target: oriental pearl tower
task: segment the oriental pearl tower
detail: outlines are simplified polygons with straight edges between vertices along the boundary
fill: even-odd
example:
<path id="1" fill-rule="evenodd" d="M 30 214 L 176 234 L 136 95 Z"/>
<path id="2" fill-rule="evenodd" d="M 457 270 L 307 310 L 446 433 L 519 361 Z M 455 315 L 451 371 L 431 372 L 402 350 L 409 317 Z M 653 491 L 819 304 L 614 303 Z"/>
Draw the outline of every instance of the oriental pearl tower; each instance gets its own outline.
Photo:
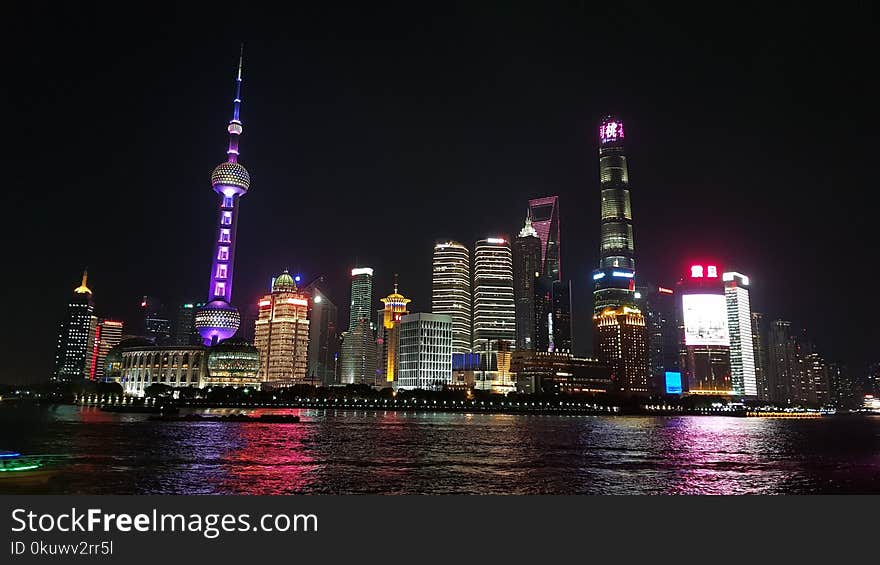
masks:
<path id="1" fill-rule="evenodd" d="M 231 304 L 238 207 L 239 199 L 247 193 L 250 183 L 249 172 L 238 162 L 239 152 L 239 137 L 243 130 L 240 118 L 243 49 L 242 45 L 235 86 L 235 95 L 233 103 L 233 115 L 227 127 L 229 138 L 226 161 L 218 165 L 212 172 L 211 179 L 213 190 L 220 196 L 217 226 L 215 232 L 208 298 L 207 303 L 195 313 L 195 326 L 205 345 L 210 346 L 233 336 L 239 328 L 241 319 L 238 310 Z"/>

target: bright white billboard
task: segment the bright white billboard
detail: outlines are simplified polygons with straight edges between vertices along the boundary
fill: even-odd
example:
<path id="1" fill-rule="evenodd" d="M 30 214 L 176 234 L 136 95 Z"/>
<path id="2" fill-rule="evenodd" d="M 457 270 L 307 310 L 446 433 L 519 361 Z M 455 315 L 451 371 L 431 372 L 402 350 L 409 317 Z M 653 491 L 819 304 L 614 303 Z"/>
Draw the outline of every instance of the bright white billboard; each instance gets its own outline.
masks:
<path id="1" fill-rule="evenodd" d="M 682 296 L 683 304 L 683 318 L 685 329 L 685 345 L 718 346 L 730 346 L 726 301 L 724 295 L 712 294 L 686 294 Z"/>

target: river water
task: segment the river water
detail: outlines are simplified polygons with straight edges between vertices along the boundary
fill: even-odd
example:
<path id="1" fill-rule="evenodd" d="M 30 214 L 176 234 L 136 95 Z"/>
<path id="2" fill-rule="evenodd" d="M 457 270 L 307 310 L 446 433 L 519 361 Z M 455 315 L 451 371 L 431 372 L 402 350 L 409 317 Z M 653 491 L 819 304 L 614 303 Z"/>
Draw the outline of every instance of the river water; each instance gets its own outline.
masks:
<path id="1" fill-rule="evenodd" d="M 27 487 L 27 492 L 84 494 L 718 494 L 880 493 L 880 416 L 837 416 L 806 420 L 696 416 L 670 417 L 523 415 L 293 409 L 270 412 L 300 414 L 300 424 L 201 422 L 153 422 L 145 415 L 105 413 L 94 407 L 56 406 L 0 406 L 0 449 L 44 455 L 59 472 L 45 485 Z M 17 492 L 24 489 L 0 480 L 0 492 Z M 198 411 L 222 415 L 230 410 Z"/>

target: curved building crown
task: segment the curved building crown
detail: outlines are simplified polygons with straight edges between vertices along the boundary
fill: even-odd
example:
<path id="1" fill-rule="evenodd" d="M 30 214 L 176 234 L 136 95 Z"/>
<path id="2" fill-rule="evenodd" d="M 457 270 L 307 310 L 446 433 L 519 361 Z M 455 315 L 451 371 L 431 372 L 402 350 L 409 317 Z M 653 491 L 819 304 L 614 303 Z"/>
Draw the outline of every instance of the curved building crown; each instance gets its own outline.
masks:
<path id="1" fill-rule="evenodd" d="M 293 276 L 292 277 L 286 269 L 282 274 L 277 277 L 273 283 L 272 288 L 272 293 L 289 292 L 297 292 L 297 286 Z"/>

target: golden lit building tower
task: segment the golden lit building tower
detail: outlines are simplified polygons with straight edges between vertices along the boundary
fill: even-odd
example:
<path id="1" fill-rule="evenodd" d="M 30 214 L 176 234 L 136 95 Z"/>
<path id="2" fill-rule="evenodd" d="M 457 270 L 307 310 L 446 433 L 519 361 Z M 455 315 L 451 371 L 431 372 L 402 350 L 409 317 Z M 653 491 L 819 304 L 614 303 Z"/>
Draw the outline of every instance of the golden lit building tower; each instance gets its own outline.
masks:
<path id="1" fill-rule="evenodd" d="M 602 362 L 610 366 L 614 383 L 621 392 L 632 394 L 649 394 L 649 376 L 647 335 L 644 316 L 638 308 L 624 305 L 617 307 L 607 307 L 594 315 L 596 336 L 597 356 Z"/>
<path id="2" fill-rule="evenodd" d="M 271 293 L 260 299 L 258 318 L 255 324 L 255 343 L 260 355 L 259 381 L 273 387 L 285 387 L 305 382 L 308 362 L 309 326 L 308 312 L 309 308 L 308 296 L 299 292 L 292 276 L 286 270 L 273 281 Z"/>
<path id="3" fill-rule="evenodd" d="M 397 376 L 399 336 L 399 325 L 402 317 L 408 314 L 407 305 L 411 300 L 398 293 L 398 283 L 395 276 L 394 292 L 381 300 L 384 305 L 384 316 L 383 320 L 384 334 L 383 353 L 385 382 L 389 384 L 393 383 Z"/>

